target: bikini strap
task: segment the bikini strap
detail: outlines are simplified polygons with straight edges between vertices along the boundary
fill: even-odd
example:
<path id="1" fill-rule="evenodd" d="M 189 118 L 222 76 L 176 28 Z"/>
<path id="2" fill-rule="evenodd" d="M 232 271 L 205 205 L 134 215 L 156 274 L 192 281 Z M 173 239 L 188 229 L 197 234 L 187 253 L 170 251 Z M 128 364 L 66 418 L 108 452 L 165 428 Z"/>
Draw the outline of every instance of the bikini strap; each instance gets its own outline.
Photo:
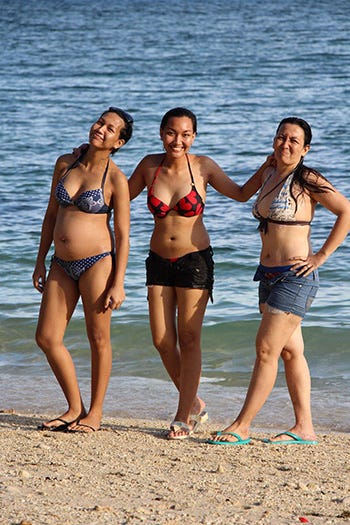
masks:
<path id="1" fill-rule="evenodd" d="M 192 173 L 191 166 L 189 161 L 188 154 L 186 154 L 186 158 L 188 166 L 189 172 L 190 172 L 191 182 L 192 187 L 196 188 L 195 187 L 194 178 Z"/>
<path id="2" fill-rule="evenodd" d="M 84 155 L 85 155 L 85 151 L 83 151 L 79 157 L 78 159 L 74 160 L 74 161 L 67 169 L 63 175 L 60 179 L 62 182 L 71 170 L 78 166 L 78 165 L 81 161 Z"/>
<path id="3" fill-rule="evenodd" d="M 287 175 L 281 180 L 276 184 L 275 185 L 273 188 L 263 195 L 259 201 L 260 202 L 263 200 L 279 186 L 284 183 L 293 172 Z M 268 180 L 267 178 L 266 183 Z M 273 174 L 269 175 L 272 176 L 272 175 Z"/>
<path id="4" fill-rule="evenodd" d="M 151 191 L 153 188 L 155 182 L 159 174 L 164 162 L 164 157 L 161 162 L 157 168 L 155 172 L 154 177 L 148 191 Z"/>
<path id="5" fill-rule="evenodd" d="M 108 171 L 110 159 L 109 158 L 103 175 L 103 177 L 101 183 L 101 188 L 103 191 L 103 189 L 105 182 Z"/>
<path id="6" fill-rule="evenodd" d="M 260 219 L 259 220 L 259 226 L 258 224 L 257 230 L 258 230 L 266 234 L 268 229 L 268 223 L 272 223 L 286 225 L 294 226 L 295 225 L 310 225 L 312 221 L 286 221 L 267 218 L 262 218 Z"/>

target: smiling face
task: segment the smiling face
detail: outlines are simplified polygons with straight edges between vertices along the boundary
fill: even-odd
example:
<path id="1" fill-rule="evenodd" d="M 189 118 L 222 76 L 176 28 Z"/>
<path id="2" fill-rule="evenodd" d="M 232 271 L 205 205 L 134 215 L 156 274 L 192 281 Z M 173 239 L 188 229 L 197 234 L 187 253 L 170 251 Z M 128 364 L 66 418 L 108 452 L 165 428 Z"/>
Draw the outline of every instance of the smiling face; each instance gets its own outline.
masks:
<path id="1" fill-rule="evenodd" d="M 161 128 L 160 135 L 166 153 L 172 156 L 179 157 L 189 152 L 196 135 L 193 129 L 193 125 L 192 120 L 188 117 L 185 116 L 181 117 L 170 117 L 164 128 Z"/>
<path id="2" fill-rule="evenodd" d="M 305 134 L 303 129 L 298 124 L 286 123 L 281 125 L 276 134 L 273 144 L 274 154 L 276 161 L 292 168 L 298 164 L 302 157 L 306 155 L 310 148 L 309 144 L 305 144 Z"/>
<path id="3" fill-rule="evenodd" d="M 113 151 L 121 147 L 125 141 L 119 138 L 120 136 L 120 132 L 126 124 L 120 116 L 113 112 L 107 112 L 100 117 L 91 127 L 90 131 L 89 140 L 90 144 L 99 149 L 106 149 L 112 152 Z"/>

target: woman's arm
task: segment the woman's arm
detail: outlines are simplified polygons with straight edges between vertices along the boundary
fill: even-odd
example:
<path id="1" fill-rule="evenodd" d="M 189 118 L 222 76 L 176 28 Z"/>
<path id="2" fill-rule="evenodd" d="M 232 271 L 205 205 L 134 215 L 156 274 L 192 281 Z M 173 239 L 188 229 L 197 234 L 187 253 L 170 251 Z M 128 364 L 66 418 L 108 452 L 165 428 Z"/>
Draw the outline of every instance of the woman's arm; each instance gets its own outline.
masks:
<path id="1" fill-rule="evenodd" d="M 42 225 L 41 234 L 36 263 L 32 277 L 34 287 L 42 294 L 46 280 L 46 271 L 45 260 L 53 240 L 53 235 L 58 209 L 58 204 L 54 195 L 56 186 L 63 169 L 68 165 L 67 156 L 63 156 L 58 159 L 56 163 L 52 180 L 50 196 L 48 204 Z"/>
<path id="2" fill-rule="evenodd" d="M 129 252 L 130 216 L 130 206 L 128 182 L 126 176 L 116 167 L 116 172 L 113 178 L 113 186 L 112 193 L 114 216 L 115 257 L 115 264 L 113 281 L 111 286 L 106 295 L 104 308 L 116 309 L 120 307 L 125 298 L 124 282 L 128 259 Z"/>
<path id="3" fill-rule="evenodd" d="M 268 156 L 266 160 L 244 185 L 240 186 L 229 177 L 226 174 L 212 159 L 206 157 L 207 168 L 209 171 L 208 183 L 220 193 L 230 198 L 241 202 L 245 202 L 251 198 L 258 190 L 261 186 L 265 170 L 273 163 L 273 156 Z"/>
<path id="4" fill-rule="evenodd" d="M 298 269 L 296 275 L 306 276 L 323 264 L 328 258 L 340 245 L 346 237 L 350 229 L 350 204 L 349 200 L 332 186 L 328 181 L 318 178 L 315 182 L 324 188 L 328 186 L 327 190 L 321 193 L 311 192 L 310 196 L 314 201 L 319 203 L 334 214 L 337 218 L 329 234 L 321 248 L 316 253 L 309 255 L 306 259 L 294 258 L 298 261 L 294 263 L 293 269 Z"/>
<path id="5" fill-rule="evenodd" d="M 314 256 L 317 260 L 319 266 L 325 262 L 328 258 L 340 245 L 346 237 L 350 229 L 350 201 L 329 183 L 329 191 L 322 193 L 312 193 L 312 198 L 334 214 L 337 218 L 326 240 L 321 248 Z"/>
<path id="6" fill-rule="evenodd" d="M 130 200 L 132 200 L 138 196 L 143 190 L 146 187 L 145 172 L 147 168 L 148 162 L 150 155 L 141 160 L 130 177 L 128 181 L 129 188 Z"/>

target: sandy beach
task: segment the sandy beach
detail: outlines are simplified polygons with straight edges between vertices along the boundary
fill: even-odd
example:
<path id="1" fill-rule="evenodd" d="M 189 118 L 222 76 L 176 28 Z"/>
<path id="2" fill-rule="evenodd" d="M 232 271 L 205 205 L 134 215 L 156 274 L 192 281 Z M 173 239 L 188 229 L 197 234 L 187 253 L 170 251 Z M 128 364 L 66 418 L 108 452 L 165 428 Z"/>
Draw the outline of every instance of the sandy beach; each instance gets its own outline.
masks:
<path id="1" fill-rule="evenodd" d="M 179 525 L 186 524 L 269 524 L 290 525 L 295 523 L 328 524 L 350 523 L 350 436 L 346 434 L 319 434 L 319 444 L 315 446 L 270 446 L 260 440 L 269 434 L 253 432 L 250 445 L 229 447 L 208 445 L 205 441 L 218 426 L 211 421 L 199 433 L 187 440 L 174 442 L 164 439 L 168 422 L 124 419 L 104 418 L 101 431 L 84 435 L 80 434 L 38 431 L 37 426 L 52 415 L 28 415 L 3 411 L 0 415 L 1 477 L 1 525 L 153 524 Z"/>

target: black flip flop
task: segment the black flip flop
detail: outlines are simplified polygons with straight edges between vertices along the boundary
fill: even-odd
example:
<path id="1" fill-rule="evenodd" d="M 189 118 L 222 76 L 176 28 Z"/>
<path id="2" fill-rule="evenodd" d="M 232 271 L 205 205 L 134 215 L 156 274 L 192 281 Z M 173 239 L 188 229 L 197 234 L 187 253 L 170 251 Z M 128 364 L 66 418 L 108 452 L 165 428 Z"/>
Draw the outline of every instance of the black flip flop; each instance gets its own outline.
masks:
<path id="1" fill-rule="evenodd" d="M 38 425 L 38 430 L 43 430 L 55 432 L 63 432 L 67 431 L 69 426 L 74 423 L 78 421 L 79 417 L 74 420 L 69 422 L 59 417 L 58 417 L 49 421 L 48 423 L 51 423 L 55 421 L 60 421 L 62 424 L 56 426 L 52 426 L 50 427 L 42 423 L 39 427 Z"/>

